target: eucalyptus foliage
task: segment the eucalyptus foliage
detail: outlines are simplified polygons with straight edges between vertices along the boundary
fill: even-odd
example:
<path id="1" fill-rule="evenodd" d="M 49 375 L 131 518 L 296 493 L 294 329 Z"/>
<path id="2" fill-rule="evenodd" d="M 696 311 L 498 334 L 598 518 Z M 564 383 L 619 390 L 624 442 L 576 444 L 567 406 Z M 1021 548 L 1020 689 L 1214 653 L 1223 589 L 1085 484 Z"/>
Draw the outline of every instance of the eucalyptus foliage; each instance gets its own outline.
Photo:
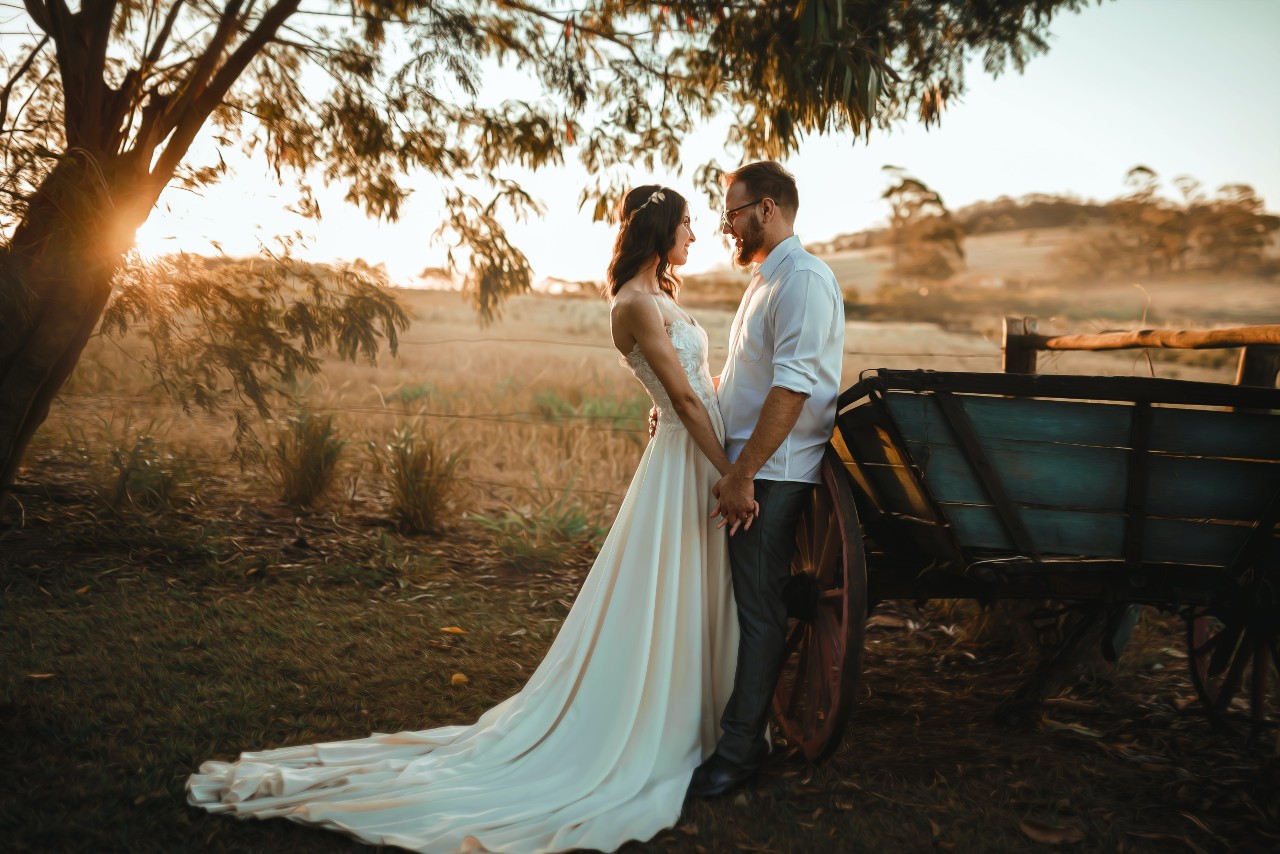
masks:
<path id="1" fill-rule="evenodd" d="M 805 135 L 842 130 L 860 136 L 909 116 L 931 124 L 964 88 L 963 62 L 978 51 L 993 75 L 1046 49 L 1044 35 L 1053 13 L 1081 8 L 1086 0 L 741 0 L 675 0 L 661 4 L 628 0 L 347 0 L 83 0 L 75 10 L 64 0 L 27 0 L 9 17 L 4 44 L 0 67 L 0 486 L 11 480 L 24 447 L 71 370 L 116 288 L 124 256 L 165 186 L 199 188 L 224 177 L 225 162 L 192 162 L 189 150 L 198 137 L 264 155 L 281 180 L 298 185 L 302 212 L 319 217 L 312 182 L 345 186 L 347 198 L 372 216 L 394 221 L 401 213 L 411 184 L 432 176 L 443 185 L 438 235 L 449 247 L 449 271 L 462 280 L 482 319 L 491 318 L 505 296 L 529 289 L 528 260 L 507 238 L 497 212 L 534 213 L 537 205 L 511 177 L 512 167 L 540 168 L 576 158 L 591 176 L 581 198 L 599 220 L 636 172 L 678 166 L 681 140 L 711 116 L 728 115 L 727 165 L 746 157 L 786 157 Z M 540 97 L 507 100 L 484 85 L 487 63 L 506 64 L 536 83 Z M 693 179 L 715 199 L 720 163 L 699 164 Z"/>

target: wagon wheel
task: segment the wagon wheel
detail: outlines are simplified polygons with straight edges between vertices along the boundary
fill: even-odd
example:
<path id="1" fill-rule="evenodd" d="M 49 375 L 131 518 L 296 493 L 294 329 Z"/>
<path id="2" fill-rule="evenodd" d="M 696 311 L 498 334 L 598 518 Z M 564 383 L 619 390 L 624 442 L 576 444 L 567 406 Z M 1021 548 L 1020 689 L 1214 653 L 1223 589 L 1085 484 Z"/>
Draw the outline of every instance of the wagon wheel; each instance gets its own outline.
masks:
<path id="1" fill-rule="evenodd" d="M 837 746 L 854 703 L 854 694 L 862 664 L 866 609 L 866 567 L 860 527 L 847 473 L 834 449 L 828 446 L 821 467 L 821 480 L 802 515 L 797 530 L 797 548 L 784 594 L 790 617 L 782 669 L 774 694 L 774 706 L 782 732 L 788 743 L 800 749 L 808 760 L 818 759 Z"/>
<path id="2" fill-rule="evenodd" d="M 1272 605 L 1251 595 L 1235 595 L 1227 605 L 1194 606 L 1187 617 L 1187 641 L 1190 676 L 1203 706 L 1214 723 L 1230 730 L 1239 731 L 1247 727 L 1255 735 L 1260 728 L 1277 726 L 1280 721 L 1280 615 Z"/>

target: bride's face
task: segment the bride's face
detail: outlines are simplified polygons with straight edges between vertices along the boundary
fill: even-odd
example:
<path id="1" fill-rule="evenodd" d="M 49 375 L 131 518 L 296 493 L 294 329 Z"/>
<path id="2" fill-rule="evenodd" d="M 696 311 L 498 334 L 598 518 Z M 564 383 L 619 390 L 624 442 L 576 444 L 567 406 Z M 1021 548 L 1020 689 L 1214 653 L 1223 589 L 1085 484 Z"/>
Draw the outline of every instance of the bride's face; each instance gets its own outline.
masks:
<path id="1" fill-rule="evenodd" d="M 687 262 L 689 253 L 689 247 L 696 239 L 691 224 L 691 218 L 687 206 L 676 230 L 674 245 L 668 254 L 667 261 L 671 266 L 681 266 Z"/>

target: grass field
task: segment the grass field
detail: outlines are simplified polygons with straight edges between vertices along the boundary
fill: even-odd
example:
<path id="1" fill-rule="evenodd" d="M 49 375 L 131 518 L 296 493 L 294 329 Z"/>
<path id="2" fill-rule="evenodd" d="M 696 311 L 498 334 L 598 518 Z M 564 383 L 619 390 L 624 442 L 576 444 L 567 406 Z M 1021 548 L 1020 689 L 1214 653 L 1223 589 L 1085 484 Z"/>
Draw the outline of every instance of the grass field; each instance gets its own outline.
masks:
<path id="1" fill-rule="evenodd" d="M 284 506 L 267 474 L 231 463 L 232 425 L 227 415 L 184 414 L 140 367 L 145 341 L 95 339 L 32 448 L 14 499 L 0 509 L 0 728 L 0 836 L 12 851 L 341 851 L 360 847 L 340 837 L 279 822 L 242 823 L 189 810 L 181 784 L 199 762 L 244 750 L 465 722 L 521 687 L 563 619 L 642 450 L 647 398 L 616 361 L 602 301 L 528 296 L 509 302 L 503 321 L 483 331 L 453 293 L 407 292 L 416 319 L 398 357 L 370 365 L 333 364 L 295 392 L 299 411 L 332 414 L 344 447 L 331 494 L 307 511 Z M 1076 851 L 1270 851 L 1280 847 L 1280 763 L 1273 747 L 1213 733 L 1197 712 L 1186 676 L 1179 621 L 1149 612 L 1127 657 L 1114 666 L 1099 662 L 1028 731 L 1002 730 L 990 715 L 1030 661 L 1028 651 L 986 631 L 965 605 L 890 603 L 873 619 L 856 717 L 839 752 L 820 766 L 782 757 L 741 797 L 688 807 L 680 824 L 635 851 L 1020 851 L 1043 847 L 1032 839 L 1081 836 Z M 1009 312 L 1060 318 L 1067 331 L 1136 325 L 1142 316 L 1220 323 L 1280 321 L 1276 285 L 1170 281 L 1085 287 L 1046 283 L 1015 289 L 972 284 L 895 306 L 873 301 L 876 258 L 856 253 L 834 260 L 862 296 L 847 327 L 844 385 L 873 367 L 999 370 L 998 318 Z M 464 491 L 444 532 L 413 536 L 397 529 L 369 450 L 407 423 L 462 454 Z M 1041 361 L 1043 371 L 1170 376 L 1230 382 L 1233 353 L 1071 354 Z M 711 335 L 713 372 L 723 357 L 731 310 L 691 279 L 686 300 Z M 1032 257 L 1024 238 L 1003 235 L 970 240 L 973 266 L 989 252 L 989 269 Z M 147 501 L 119 499 L 122 476 L 141 478 Z"/>

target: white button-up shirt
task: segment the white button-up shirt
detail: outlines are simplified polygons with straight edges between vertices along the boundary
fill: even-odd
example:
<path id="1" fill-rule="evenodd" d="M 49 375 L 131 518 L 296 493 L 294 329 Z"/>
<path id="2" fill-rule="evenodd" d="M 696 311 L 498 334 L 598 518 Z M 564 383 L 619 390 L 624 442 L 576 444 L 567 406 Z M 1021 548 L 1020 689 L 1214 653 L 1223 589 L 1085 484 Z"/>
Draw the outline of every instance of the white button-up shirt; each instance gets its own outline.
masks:
<path id="1" fill-rule="evenodd" d="M 757 267 L 732 324 L 728 359 L 720 377 L 718 396 L 726 431 L 726 453 L 735 462 L 755 427 L 768 391 L 775 386 L 808 395 L 795 427 L 776 452 L 756 474 L 757 479 L 818 483 L 823 449 L 832 436 L 843 360 L 844 316 L 842 296 L 832 271 L 824 262 L 803 249 L 798 238 L 793 235 L 777 245 Z"/>

